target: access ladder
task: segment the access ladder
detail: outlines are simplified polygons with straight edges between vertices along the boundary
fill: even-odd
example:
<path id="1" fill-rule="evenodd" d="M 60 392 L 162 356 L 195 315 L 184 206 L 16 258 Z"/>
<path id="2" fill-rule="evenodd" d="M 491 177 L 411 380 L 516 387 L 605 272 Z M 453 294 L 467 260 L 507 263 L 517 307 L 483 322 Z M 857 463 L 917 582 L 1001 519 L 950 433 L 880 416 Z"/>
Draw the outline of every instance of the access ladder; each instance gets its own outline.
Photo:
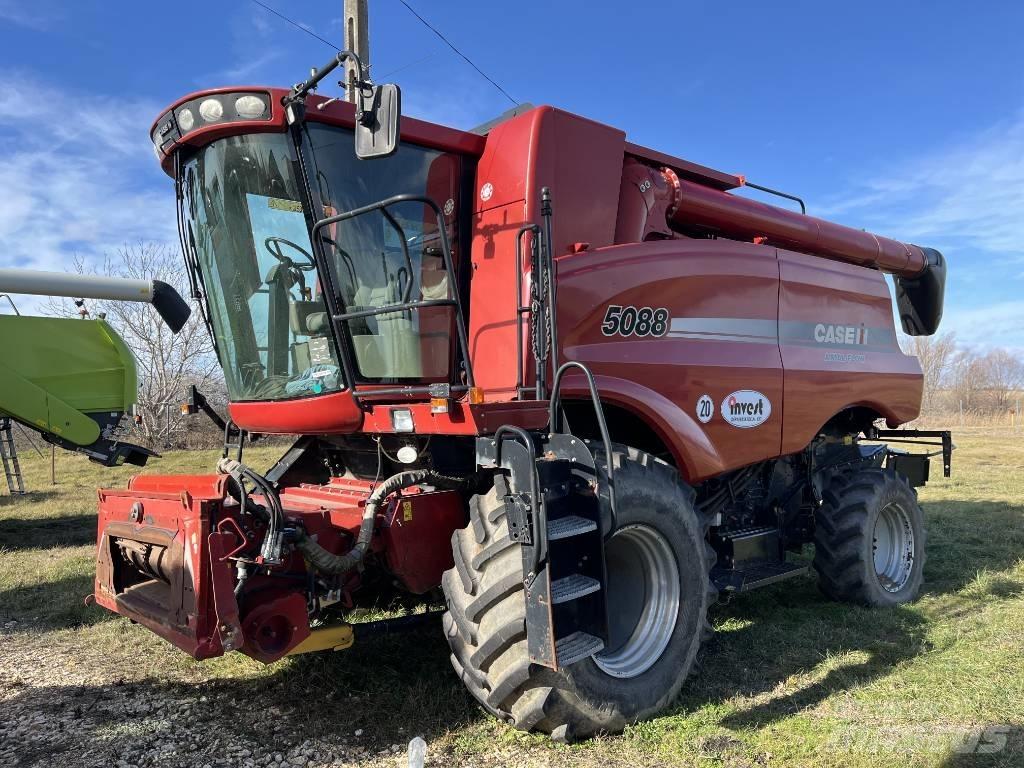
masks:
<path id="1" fill-rule="evenodd" d="M 10 417 L 0 417 L 0 456 L 2 460 L 7 483 L 11 495 L 21 495 L 25 493 L 25 489 L 13 436 L 13 425 Z"/>

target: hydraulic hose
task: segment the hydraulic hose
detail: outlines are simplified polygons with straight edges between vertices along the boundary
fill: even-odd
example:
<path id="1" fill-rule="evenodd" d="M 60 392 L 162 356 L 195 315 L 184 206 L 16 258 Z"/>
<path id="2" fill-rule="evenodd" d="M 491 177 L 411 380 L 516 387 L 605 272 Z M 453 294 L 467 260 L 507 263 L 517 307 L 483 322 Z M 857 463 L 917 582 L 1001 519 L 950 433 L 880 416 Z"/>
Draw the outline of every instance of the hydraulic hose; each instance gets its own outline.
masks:
<path id="1" fill-rule="evenodd" d="M 339 555 L 332 553 L 322 547 L 301 528 L 297 532 L 294 541 L 296 547 L 316 570 L 329 575 L 342 575 L 352 570 L 361 563 L 369 547 L 373 532 L 376 515 L 383 501 L 392 494 L 402 489 L 415 485 L 426 483 L 447 489 L 455 489 L 464 486 L 463 480 L 439 474 L 431 470 L 413 470 L 399 473 L 389 478 L 376 487 L 367 500 L 355 544 L 347 553 Z"/>
<path id="2" fill-rule="evenodd" d="M 277 494 L 271 484 L 263 477 L 240 462 L 224 457 L 218 463 L 217 468 L 218 472 L 230 476 L 235 482 L 238 495 L 232 493 L 233 498 L 238 499 L 243 509 L 268 523 L 260 553 L 266 563 L 275 564 L 280 562 L 283 542 L 284 513 Z M 250 497 L 245 485 L 246 481 L 250 482 L 263 497 L 265 507 L 255 503 Z"/>

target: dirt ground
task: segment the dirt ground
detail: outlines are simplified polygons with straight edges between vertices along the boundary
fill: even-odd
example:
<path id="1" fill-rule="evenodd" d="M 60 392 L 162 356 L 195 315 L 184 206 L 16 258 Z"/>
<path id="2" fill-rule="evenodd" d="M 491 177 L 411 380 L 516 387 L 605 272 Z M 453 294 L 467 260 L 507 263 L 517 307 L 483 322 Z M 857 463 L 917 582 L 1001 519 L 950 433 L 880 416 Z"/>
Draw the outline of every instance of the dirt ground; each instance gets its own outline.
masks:
<path id="1" fill-rule="evenodd" d="M 419 734 L 428 742 L 427 766 L 743 766 L 1023 766 L 1024 762 L 1024 451 L 1020 432 L 992 436 L 979 432 L 959 435 L 953 479 L 938 479 L 921 493 L 930 531 L 925 593 L 915 605 L 877 612 L 828 603 L 809 577 L 743 596 L 714 608 L 716 635 L 702 655 L 701 668 L 672 709 L 653 721 L 630 727 L 624 735 L 563 747 L 540 736 L 520 734 L 478 710 L 453 673 L 439 627 L 365 641 L 344 652 L 313 654 L 263 666 L 237 654 L 198 664 L 136 625 L 82 602 L 92 588 L 95 486 L 124 484 L 129 470 L 104 470 L 68 454 L 58 456 L 58 486 L 49 485 L 49 460 L 26 457 L 27 497 L 0 496 L 0 766 L 404 766 L 408 741 Z M 174 473 L 213 466 L 213 453 L 169 454 L 146 471 Z M 275 457 L 252 452 L 257 467 Z"/>

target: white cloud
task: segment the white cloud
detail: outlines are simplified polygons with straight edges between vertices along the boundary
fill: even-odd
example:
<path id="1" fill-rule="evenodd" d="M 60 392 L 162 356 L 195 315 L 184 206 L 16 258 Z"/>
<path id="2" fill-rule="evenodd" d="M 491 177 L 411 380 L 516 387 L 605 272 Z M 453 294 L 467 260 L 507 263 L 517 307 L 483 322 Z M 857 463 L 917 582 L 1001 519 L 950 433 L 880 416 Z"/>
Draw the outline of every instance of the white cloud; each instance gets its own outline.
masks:
<path id="1" fill-rule="evenodd" d="M 995 347 L 1005 347 L 1017 353 L 1024 353 L 1024 336 L 1021 331 L 1024 324 L 1024 300 L 1010 300 L 972 308 L 962 308 L 954 307 L 945 312 L 943 320 L 943 330 L 954 330 L 959 341 L 969 347 L 984 349 Z"/>
<path id="2" fill-rule="evenodd" d="M 851 184 L 844 194 L 814 212 L 825 217 L 942 251 L 949 265 L 945 311 L 941 331 L 954 331 L 962 344 L 979 349 L 1001 346 L 1024 351 L 1024 301 L 1016 300 L 1024 275 L 1020 268 L 1024 260 L 1024 110 L 973 135 L 900 161 L 889 161 L 883 171 Z"/>
<path id="3" fill-rule="evenodd" d="M 262 54 L 245 59 L 235 66 L 209 73 L 195 78 L 195 82 L 205 87 L 216 86 L 224 84 L 242 84 L 264 70 L 268 66 L 282 57 L 283 53 L 281 49 L 272 49 Z"/>
<path id="4" fill-rule="evenodd" d="M 149 127 L 160 106 L 150 102 L 69 92 L 37 82 L 20 72 L 0 72 L 4 87 L 0 95 L 0 188 L 5 191 L 0 211 L 0 265 L 53 270 L 67 269 L 76 254 L 92 265 L 126 242 L 153 241 L 175 244 L 177 240 L 172 184 L 157 166 L 148 137 Z"/>
<path id="5" fill-rule="evenodd" d="M 201 87 L 206 87 L 246 83 L 261 72 L 265 72 L 270 65 L 284 57 L 285 48 L 268 44 L 274 31 L 267 12 L 255 7 L 242 13 L 236 14 L 228 27 L 230 34 L 230 57 L 237 60 L 236 64 L 197 77 L 193 80 Z"/>
<path id="6" fill-rule="evenodd" d="M 27 3 L 16 0 L 0 0 L 0 21 L 38 31 L 45 31 L 62 18 L 59 13 L 43 10 L 36 3 L 30 8 Z"/>
<path id="7" fill-rule="evenodd" d="M 820 210 L 823 215 L 858 220 L 858 224 L 904 239 L 939 248 L 979 250 L 1010 257 L 1018 261 L 1024 260 L 1024 240 L 1021 236 L 1021 224 L 1024 220 L 1024 111 L 969 138 L 898 164 L 895 169 L 852 185 L 849 191 Z"/>

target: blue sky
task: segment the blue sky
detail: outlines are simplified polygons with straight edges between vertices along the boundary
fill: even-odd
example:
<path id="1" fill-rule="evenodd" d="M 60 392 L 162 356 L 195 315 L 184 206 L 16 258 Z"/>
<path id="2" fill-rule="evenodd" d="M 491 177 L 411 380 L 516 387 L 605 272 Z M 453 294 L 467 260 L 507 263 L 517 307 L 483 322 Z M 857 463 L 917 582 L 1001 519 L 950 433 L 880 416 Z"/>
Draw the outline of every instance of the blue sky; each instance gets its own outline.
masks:
<path id="1" fill-rule="evenodd" d="M 549 103 L 625 129 L 631 140 L 804 196 L 812 213 L 944 251 L 951 265 L 945 329 L 972 346 L 1024 346 L 1024 136 L 1024 5 L 1016 3 L 890 2 L 731 2 L 619 3 L 567 1 L 509 3 L 409 0 L 520 102 Z M 331 55 L 324 45 L 247 0 L 161 4 L 107 0 L 0 2 L 0 264 L 61 270 L 75 253 L 93 260 L 128 240 L 176 241 L 170 183 L 157 167 L 147 140 L 148 126 L 164 104 L 204 85 L 292 84 Z M 377 78 L 400 82 L 406 113 L 467 129 L 508 108 L 506 99 L 440 42 L 396 0 L 370 0 L 373 71 Z M 325 38 L 340 40 L 341 0 L 264 0 Z"/>

